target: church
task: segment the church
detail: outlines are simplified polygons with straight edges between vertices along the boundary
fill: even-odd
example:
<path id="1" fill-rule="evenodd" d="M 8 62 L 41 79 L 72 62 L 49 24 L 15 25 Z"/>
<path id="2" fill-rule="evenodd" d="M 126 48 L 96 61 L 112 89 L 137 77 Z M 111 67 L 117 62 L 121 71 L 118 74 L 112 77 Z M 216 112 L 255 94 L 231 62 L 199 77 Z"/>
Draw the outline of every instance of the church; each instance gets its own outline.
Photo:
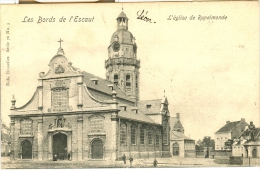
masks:
<path id="1" fill-rule="evenodd" d="M 24 159 L 39 160 L 71 160 L 75 161 L 90 160 L 119 160 L 124 155 L 128 158 L 141 158 L 170 157 L 170 113 L 168 109 L 168 99 L 165 97 L 152 104 L 148 101 L 143 100 L 139 104 L 140 61 L 137 57 L 137 46 L 134 35 L 128 29 L 128 19 L 123 10 L 117 18 L 117 30 L 113 33 L 108 50 L 108 58 L 105 62 L 106 74 L 106 78 L 104 79 L 82 70 L 73 66 L 71 62 L 66 57 L 61 45 L 58 49 L 57 54 L 50 59 L 48 73 L 39 72 L 38 85 L 33 96 L 23 107 L 15 107 L 16 100 L 14 96 L 11 100 L 12 104 L 9 115 L 11 120 L 10 126 L 12 138 L 11 157 L 12 160 Z M 149 109 L 153 109 L 152 115 Z"/>

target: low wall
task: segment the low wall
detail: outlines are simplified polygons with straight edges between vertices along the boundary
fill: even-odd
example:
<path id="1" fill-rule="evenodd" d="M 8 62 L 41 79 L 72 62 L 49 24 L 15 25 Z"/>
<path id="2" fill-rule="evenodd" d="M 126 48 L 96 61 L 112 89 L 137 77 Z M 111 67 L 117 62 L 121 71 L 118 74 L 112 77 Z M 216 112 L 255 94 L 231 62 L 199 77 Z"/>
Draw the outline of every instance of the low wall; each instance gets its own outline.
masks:
<path id="1" fill-rule="evenodd" d="M 230 158 L 228 157 L 232 156 L 232 151 L 218 150 L 220 151 L 210 151 L 210 156 L 208 157 L 213 158 L 213 157 L 216 158 Z M 195 154 L 196 152 L 196 157 L 200 158 L 204 158 L 206 154 L 205 153 L 204 151 L 196 151 Z"/>
<path id="2" fill-rule="evenodd" d="M 186 151 L 185 153 L 185 157 L 195 157 L 196 153 L 195 155 L 195 151 L 191 150 L 190 151 Z"/>
<path id="3" fill-rule="evenodd" d="M 134 159 L 138 159 L 153 158 L 156 156 L 156 158 L 166 158 L 171 157 L 171 156 L 169 151 L 164 151 L 148 152 L 138 152 L 135 151 L 131 152 L 120 152 L 119 156 L 119 160 L 122 160 L 122 156 L 125 155 L 127 160 L 128 159 L 131 157 Z"/>
<path id="4" fill-rule="evenodd" d="M 214 151 L 210 154 L 213 155 L 214 155 L 215 158 L 230 158 L 228 157 L 232 156 L 232 151 L 226 151 L 222 150 L 224 151 L 220 150 L 222 151 Z"/>

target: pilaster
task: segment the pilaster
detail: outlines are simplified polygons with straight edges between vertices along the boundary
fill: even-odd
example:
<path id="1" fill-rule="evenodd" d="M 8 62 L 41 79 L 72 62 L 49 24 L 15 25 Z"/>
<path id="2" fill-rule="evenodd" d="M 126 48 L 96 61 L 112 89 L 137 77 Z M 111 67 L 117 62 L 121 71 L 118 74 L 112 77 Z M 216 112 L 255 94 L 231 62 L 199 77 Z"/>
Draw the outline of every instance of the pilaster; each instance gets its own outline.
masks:
<path id="1" fill-rule="evenodd" d="M 116 160 L 117 156 L 116 153 L 117 155 L 117 131 L 116 126 L 117 128 L 118 115 L 116 111 L 115 114 L 114 112 L 111 116 L 111 154 L 112 152 L 111 157 L 112 160 Z"/>
<path id="2" fill-rule="evenodd" d="M 38 130 L 37 134 L 38 140 L 38 160 L 42 160 L 43 158 L 43 146 L 42 141 L 43 143 L 43 138 L 42 131 L 43 133 L 43 128 L 42 123 L 43 125 L 43 119 L 41 118 L 39 119 L 38 120 Z"/>
<path id="3" fill-rule="evenodd" d="M 14 143 L 15 139 L 15 125 L 14 118 L 11 118 L 10 128 L 11 130 L 11 143 Z M 10 159 L 13 160 L 15 159 L 14 152 L 14 144 L 12 144 L 11 147 L 11 152 Z"/>
<path id="4" fill-rule="evenodd" d="M 37 87 L 39 95 L 38 104 L 38 109 L 41 110 L 43 109 L 43 80 L 38 80 L 38 87 Z"/>
<path id="5" fill-rule="evenodd" d="M 82 92 L 83 83 L 82 80 L 82 76 L 80 76 L 79 78 L 78 76 L 77 83 L 78 99 L 78 105 L 77 103 L 78 108 L 82 108 L 83 107 Z"/>
<path id="6" fill-rule="evenodd" d="M 79 161 L 83 160 L 83 133 L 82 135 L 83 131 L 83 119 L 82 115 L 78 117 L 77 122 L 77 150 L 78 148 L 77 153 L 78 162 Z"/>

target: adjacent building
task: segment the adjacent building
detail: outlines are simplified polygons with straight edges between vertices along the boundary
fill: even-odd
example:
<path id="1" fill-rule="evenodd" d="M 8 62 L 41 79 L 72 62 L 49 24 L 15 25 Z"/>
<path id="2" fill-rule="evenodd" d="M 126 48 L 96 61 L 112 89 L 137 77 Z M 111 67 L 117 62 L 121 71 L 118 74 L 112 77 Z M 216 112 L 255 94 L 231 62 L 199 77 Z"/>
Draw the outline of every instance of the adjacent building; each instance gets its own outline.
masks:
<path id="1" fill-rule="evenodd" d="M 215 134 L 215 149 L 216 151 L 221 150 L 226 150 L 225 146 L 225 142 L 227 142 L 229 140 L 233 140 L 239 137 L 243 131 L 244 131 L 246 126 L 248 126 L 248 122 L 247 124 L 244 118 L 243 118 L 239 121 L 235 121 L 233 122 L 227 121 L 225 125 L 218 130 Z M 227 149 L 230 150 L 232 149 Z"/>
<path id="2" fill-rule="evenodd" d="M 1 156 L 8 156 L 10 153 L 11 146 L 10 135 L 10 128 L 3 123 L 1 123 Z"/>
<path id="3" fill-rule="evenodd" d="M 253 122 L 250 122 L 250 125 L 243 131 L 239 137 L 240 138 L 234 139 L 234 141 L 232 147 L 232 155 L 235 156 L 240 156 L 248 158 L 248 157 L 255 158 L 259 158 L 260 156 L 260 128 L 255 128 Z"/>
<path id="4" fill-rule="evenodd" d="M 171 128 L 170 137 L 170 143 L 171 147 L 170 152 L 171 150 L 171 156 L 176 157 L 195 157 L 195 140 L 191 139 L 191 138 L 184 135 L 184 128 L 181 122 L 179 112 L 178 114 L 177 112 L 176 117 L 171 117 L 170 120 L 170 130 Z"/>
<path id="5" fill-rule="evenodd" d="M 69 159 L 74 160 L 87 160 L 98 159 L 115 160 L 124 155 L 135 158 L 162 157 L 170 156 L 170 114 L 168 108 L 168 101 L 166 97 L 161 100 L 157 100 L 156 109 L 153 113 L 149 113 L 149 103 L 154 107 L 152 101 L 139 101 L 139 75 L 140 61 L 137 57 L 137 47 L 134 36 L 128 29 L 128 19 L 123 10 L 117 18 L 117 29 L 113 34 L 108 49 L 108 58 L 105 62 L 106 74 L 106 80 L 77 68 L 66 58 L 64 51 L 60 45 L 57 54 L 52 57 L 49 63 L 49 71 L 46 73 L 42 72 L 39 74 L 38 85 L 32 98 L 24 105 L 20 107 L 15 106 L 16 100 L 13 96 L 10 116 L 11 120 L 12 150 L 11 159 L 15 160 L 19 159 L 52 160 L 54 159 L 63 160 Z"/>

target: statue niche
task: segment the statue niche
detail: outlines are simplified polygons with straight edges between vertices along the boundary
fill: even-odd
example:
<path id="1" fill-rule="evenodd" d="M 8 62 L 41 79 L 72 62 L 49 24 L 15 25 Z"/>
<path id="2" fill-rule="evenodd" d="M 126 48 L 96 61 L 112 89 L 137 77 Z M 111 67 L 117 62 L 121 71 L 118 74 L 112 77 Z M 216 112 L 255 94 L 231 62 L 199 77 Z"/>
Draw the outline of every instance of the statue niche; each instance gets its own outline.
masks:
<path id="1" fill-rule="evenodd" d="M 70 130 L 71 126 L 68 122 L 66 125 L 66 119 L 62 116 L 57 117 L 59 118 L 54 119 L 54 124 L 50 124 L 49 127 L 49 129 L 54 129 L 65 128 L 69 128 Z"/>

